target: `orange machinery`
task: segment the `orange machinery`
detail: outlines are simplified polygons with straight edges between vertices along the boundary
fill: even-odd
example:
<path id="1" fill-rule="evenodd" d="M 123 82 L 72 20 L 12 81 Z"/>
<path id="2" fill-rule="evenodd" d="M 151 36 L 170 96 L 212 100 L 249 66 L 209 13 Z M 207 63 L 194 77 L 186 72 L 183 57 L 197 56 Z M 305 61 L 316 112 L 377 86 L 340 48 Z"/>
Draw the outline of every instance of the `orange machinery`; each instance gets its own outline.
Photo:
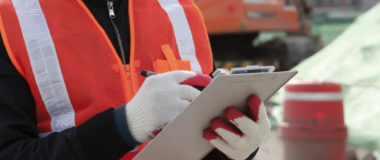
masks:
<path id="1" fill-rule="evenodd" d="M 299 29 L 299 18 L 296 6 L 285 5 L 285 0 L 194 0 L 196 5 L 199 7 L 204 17 L 209 34 L 211 46 L 213 50 L 214 59 L 216 62 L 216 67 L 222 67 L 226 65 L 217 65 L 223 63 L 228 63 L 232 61 L 239 61 L 249 65 L 260 63 L 260 61 L 268 61 L 279 68 L 279 70 L 285 70 L 289 68 L 287 55 L 288 56 L 286 44 L 279 40 L 276 40 L 260 46 L 253 46 L 252 41 L 258 37 L 260 31 L 295 31 Z M 301 0 L 287 0 L 290 1 L 303 1 Z M 247 61 L 251 61 L 253 63 L 245 63 Z M 229 68 L 233 65 L 228 66 L 223 68 Z M 240 67 L 237 65 L 233 67 Z"/>
<path id="2" fill-rule="evenodd" d="M 276 30 L 286 31 L 297 30 L 298 28 L 298 17 L 297 8 L 293 6 L 286 6 L 283 0 L 195 0 L 196 5 L 199 7 L 204 17 L 206 22 L 207 28 L 210 34 L 225 33 L 238 32 Z"/>

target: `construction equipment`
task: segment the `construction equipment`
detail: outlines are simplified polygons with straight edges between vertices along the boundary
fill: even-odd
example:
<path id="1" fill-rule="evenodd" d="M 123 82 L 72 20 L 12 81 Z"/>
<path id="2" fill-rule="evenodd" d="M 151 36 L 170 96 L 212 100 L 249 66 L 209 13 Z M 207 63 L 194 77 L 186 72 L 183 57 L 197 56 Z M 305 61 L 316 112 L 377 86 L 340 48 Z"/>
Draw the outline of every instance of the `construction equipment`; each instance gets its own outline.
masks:
<path id="1" fill-rule="evenodd" d="M 233 67 L 237 67 L 230 64 L 242 64 L 249 65 L 253 64 L 270 65 L 274 65 L 280 70 L 286 70 L 290 68 L 288 60 L 288 51 L 287 44 L 281 39 L 274 39 L 265 43 L 261 44 L 257 46 L 253 46 L 253 40 L 256 39 L 261 31 L 285 31 L 291 33 L 299 33 L 300 29 L 305 30 L 301 21 L 306 16 L 298 16 L 305 11 L 301 7 L 306 5 L 296 5 L 304 0 L 292 0 L 287 3 L 294 5 L 286 5 L 284 0 L 195 0 L 196 5 L 199 7 L 204 17 L 209 34 L 211 46 L 213 50 L 214 58 L 217 64 L 224 64 Z"/>

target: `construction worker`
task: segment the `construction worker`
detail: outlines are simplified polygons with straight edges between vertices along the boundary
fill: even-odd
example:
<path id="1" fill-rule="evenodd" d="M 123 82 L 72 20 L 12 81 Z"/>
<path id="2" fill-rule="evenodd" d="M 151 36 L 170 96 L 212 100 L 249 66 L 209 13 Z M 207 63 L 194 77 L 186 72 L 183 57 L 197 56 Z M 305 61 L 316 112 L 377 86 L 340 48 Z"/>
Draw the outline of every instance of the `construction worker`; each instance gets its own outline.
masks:
<path id="1" fill-rule="evenodd" d="M 201 14 L 191 0 L 61 0 L 1 0 L 0 5 L 0 28 L 2 40 L 0 44 L 0 159 L 24 159 L 37 160 L 60 159 L 66 160 L 73 159 L 104 160 L 131 159 L 190 103 L 201 92 L 190 86 L 194 85 L 206 87 L 211 81 L 209 74 L 214 71 L 212 56 Z M 250 96 L 248 100 L 253 117 L 247 117 L 232 107 L 226 110 L 226 117 L 241 130 L 235 130 L 220 119 L 216 119 L 211 122 L 211 128 L 204 131 L 204 138 L 210 141 L 226 159 L 253 159 L 260 144 L 270 128 L 264 107 L 257 96 Z M 161 74 L 146 78 L 138 74 L 142 70 L 151 70 Z"/>

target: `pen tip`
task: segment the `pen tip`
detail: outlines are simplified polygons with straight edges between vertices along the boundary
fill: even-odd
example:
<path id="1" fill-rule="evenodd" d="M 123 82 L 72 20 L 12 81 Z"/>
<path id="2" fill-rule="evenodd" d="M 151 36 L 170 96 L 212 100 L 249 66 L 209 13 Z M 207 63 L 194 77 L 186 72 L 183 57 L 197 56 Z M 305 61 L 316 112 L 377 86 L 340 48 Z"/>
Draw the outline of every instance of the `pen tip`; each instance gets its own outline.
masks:
<path id="1" fill-rule="evenodd" d="M 143 76 L 147 76 L 148 71 L 145 70 L 141 70 L 140 74 Z"/>

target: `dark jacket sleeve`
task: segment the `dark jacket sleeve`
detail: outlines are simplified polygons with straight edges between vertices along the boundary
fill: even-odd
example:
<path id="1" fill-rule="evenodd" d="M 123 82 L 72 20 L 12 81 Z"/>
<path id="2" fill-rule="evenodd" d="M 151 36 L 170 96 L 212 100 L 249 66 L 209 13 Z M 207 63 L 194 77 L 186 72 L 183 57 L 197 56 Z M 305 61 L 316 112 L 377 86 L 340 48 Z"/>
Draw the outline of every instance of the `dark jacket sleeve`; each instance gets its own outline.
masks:
<path id="1" fill-rule="evenodd" d="M 28 85 L 25 79 L 20 75 L 11 62 L 5 49 L 2 39 L 0 42 L 0 159 L 13 160 L 55 160 L 59 159 L 66 160 L 95 160 L 99 159 L 110 160 L 116 160 L 122 157 L 124 154 L 133 149 L 133 147 L 129 147 L 123 140 L 119 133 L 115 124 L 112 109 L 107 110 L 93 117 L 82 125 L 62 131 L 63 132 L 53 133 L 48 136 L 43 138 L 39 138 L 36 126 L 36 121 L 35 102 Z"/>

